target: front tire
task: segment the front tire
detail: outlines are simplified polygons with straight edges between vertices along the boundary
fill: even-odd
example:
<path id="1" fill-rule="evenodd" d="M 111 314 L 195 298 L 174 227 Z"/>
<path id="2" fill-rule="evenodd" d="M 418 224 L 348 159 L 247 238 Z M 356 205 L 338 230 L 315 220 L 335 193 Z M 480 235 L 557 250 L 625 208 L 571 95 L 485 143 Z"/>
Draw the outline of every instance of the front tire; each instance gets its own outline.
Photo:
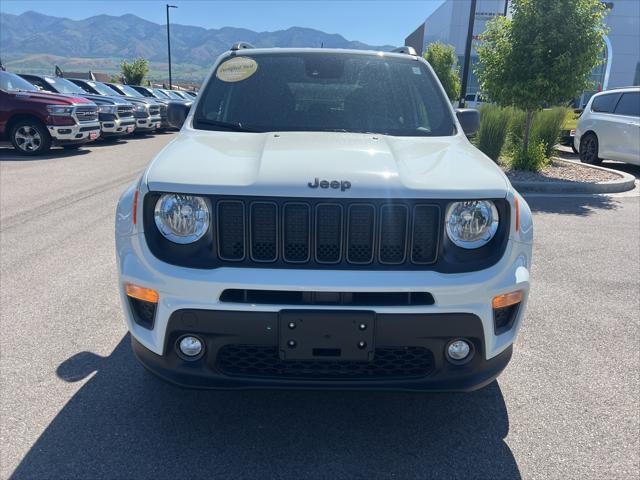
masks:
<path id="1" fill-rule="evenodd" d="M 37 120 L 33 119 L 28 119 L 20 121 L 12 127 L 10 135 L 11 143 L 18 152 L 23 155 L 33 156 L 45 153 L 51 148 L 51 137 L 45 126 Z"/>
<path id="2" fill-rule="evenodd" d="M 598 140 L 595 134 L 591 133 L 586 133 L 588 134 L 583 135 L 580 141 L 579 155 L 582 163 L 594 165 L 598 165 L 602 163 L 602 159 L 598 157 L 599 151 L 599 147 Z"/>

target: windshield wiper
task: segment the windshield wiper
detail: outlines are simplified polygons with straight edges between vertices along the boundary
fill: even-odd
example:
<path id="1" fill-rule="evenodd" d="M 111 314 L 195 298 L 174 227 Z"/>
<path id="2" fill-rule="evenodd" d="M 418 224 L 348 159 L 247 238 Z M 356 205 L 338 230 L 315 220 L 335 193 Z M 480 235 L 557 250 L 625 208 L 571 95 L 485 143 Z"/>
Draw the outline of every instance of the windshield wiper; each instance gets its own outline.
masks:
<path id="1" fill-rule="evenodd" d="M 209 126 L 240 132 L 263 133 L 263 131 L 254 129 L 247 128 L 243 127 L 241 123 L 237 123 L 217 121 L 206 119 L 196 119 L 196 123 Z"/>

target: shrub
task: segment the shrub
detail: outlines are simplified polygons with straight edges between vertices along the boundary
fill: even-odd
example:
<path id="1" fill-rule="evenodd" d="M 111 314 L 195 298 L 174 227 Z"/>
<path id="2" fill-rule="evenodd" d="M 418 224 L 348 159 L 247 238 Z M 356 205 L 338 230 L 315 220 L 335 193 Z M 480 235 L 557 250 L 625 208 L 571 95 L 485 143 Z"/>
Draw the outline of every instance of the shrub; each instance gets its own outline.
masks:
<path id="1" fill-rule="evenodd" d="M 562 107 L 555 107 L 555 108 L 544 110 L 535 114 L 531 130 L 531 137 L 534 142 L 540 142 L 545 144 L 545 154 L 547 158 L 551 157 L 554 152 L 554 148 L 558 141 L 561 130 L 566 118 L 569 109 Z"/>
<path id="2" fill-rule="evenodd" d="M 511 167 L 515 169 L 531 171 L 537 172 L 544 168 L 548 163 L 548 157 L 546 154 L 547 146 L 543 141 L 535 140 L 531 140 L 526 151 L 523 147 L 523 144 L 520 142 L 512 146 L 510 154 L 511 160 Z"/>
<path id="3" fill-rule="evenodd" d="M 447 95 L 451 101 L 456 100 L 460 94 L 460 79 L 459 68 L 457 64 L 457 58 L 454 46 L 443 44 L 439 42 L 435 42 L 428 45 L 423 57 L 428 61 L 438 77 Z"/>
<path id="4" fill-rule="evenodd" d="M 509 108 L 505 108 L 490 104 L 482 105 L 480 110 L 481 114 L 480 128 L 475 140 L 476 145 L 480 150 L 497 163 L 506 140 L 511 117 L 514 110 Z"/>
<path id="5" fill-rule="evenodd" d="M 147 60 L 141 58 L 137 58 L 130 63 L 122 60 L 121 67 L 121 73 L 128 85 L 141 85 L 145 77 L 148 73 L 149 69 Z"/>

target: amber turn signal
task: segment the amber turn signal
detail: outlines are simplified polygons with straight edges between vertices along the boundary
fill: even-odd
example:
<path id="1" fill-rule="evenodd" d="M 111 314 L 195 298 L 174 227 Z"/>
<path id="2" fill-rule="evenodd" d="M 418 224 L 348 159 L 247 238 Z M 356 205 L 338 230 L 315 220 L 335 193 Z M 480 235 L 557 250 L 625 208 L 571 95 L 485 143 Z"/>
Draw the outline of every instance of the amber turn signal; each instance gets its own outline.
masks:
<path id="1" fill-rule="evenodd" d="M 125 291 L 127 296 L 140 300 L 152 303 L 157 303 L 159 299 L 159 295 L 157 291 L 143 287 L 134 284 L 126 283 L 125 286 Z"/>
<path id="2" fill-rule="evenodd" d="M 494 297 L 492 301 L 492 305 L 493 309 L 497 309 L 507 307 L 521 302 L 523 298 L 523 291 L 515 291 L 508 293 L 504 294 Z"/>

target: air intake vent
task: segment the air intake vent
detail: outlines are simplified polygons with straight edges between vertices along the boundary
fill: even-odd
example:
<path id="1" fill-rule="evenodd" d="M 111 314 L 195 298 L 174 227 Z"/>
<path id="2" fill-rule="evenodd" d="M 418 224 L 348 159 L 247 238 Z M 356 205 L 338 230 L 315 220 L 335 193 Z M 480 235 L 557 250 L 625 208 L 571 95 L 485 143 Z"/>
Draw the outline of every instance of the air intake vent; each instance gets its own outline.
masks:
<path id="1" fill-rule="evenodd" d="M 275 304 L 290 305 L 320 305 L 353 306 L 422 306 L 435 304 L 434 298 L 429 292 L 342 292 L 308 291 L 264 290 L 234 289 L 225 289 L 219 298 L 221 302 L 271 305 Z"/>

